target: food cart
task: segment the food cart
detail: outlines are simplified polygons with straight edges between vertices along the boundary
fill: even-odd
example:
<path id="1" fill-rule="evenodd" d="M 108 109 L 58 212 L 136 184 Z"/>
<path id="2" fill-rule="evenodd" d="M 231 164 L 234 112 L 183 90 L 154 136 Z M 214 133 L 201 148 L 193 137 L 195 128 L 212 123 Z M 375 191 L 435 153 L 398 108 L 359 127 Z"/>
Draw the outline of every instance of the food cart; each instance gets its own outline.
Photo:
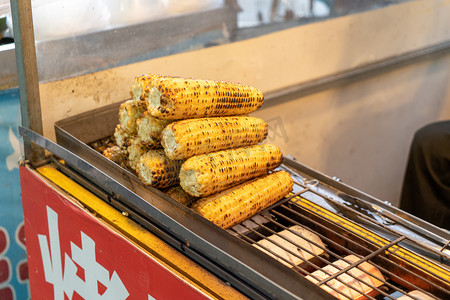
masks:
<path id="1" fill-rule="evenodd" d="M 352 274 L 356 286 L 367 285 L 371 291 L 366 298 L 385 297 L 392 299 L 416 290 L 436 298 L 447 299 L 450 285 L 449 252 L 449 233 L 398 209 L 392 204 L 360 191 L 369 181 L 376 197 L 395 194 L 399 188 L 400 169 L 381 178 L 378 173 L 403 155 L 399 152 L 386 159 L 386 153 L 400 145 L 406 153 L 408 136 L 420 124 L 428 120 L 448 117 L 448 110 L 437 113 L 434 106 L 448 107 L 449 1 L 409 1 L 379 9 L 300 26 L 292 24 L 278 31 L 269 26 L 254 31 L 251 38 L 244 37 L 251 31 L 235 29 L 237 8 L 234 1 L 225 1 L 224 5 L 204 11 L 136 25 L 47 42 L 35 42 L 32 29 L 31 6 L 27 1 L 13 1 L 22 117 L 20 132 L 24 140 L 24 157 L 20 169 L 31 294 L 33 299 L 63 298 L 106 299 L 236 298 L 324 299 L 333 297 L 325 287 L 331 287 L 337 297 L 346 293 L 332 286 L 341 274 L 369 262 L 381 271 L 376 283 L 369 283 Z M 295 181 L 291 196 L 228 230 L 221 229 L 155 188 L 144 186 L 135 175 L 94 151 L 89 144 L 113 134 L 119 104 L 129 98 L 130 83 L 134 76 L 147 72 L 242 82 L 262 88 L 266 103 L 255 114 L 269 122 L 269 140 L 282 148 L 285 155 L 281 169 L 290 173 Z M 301 264 L 282 263 L 277 255 L 253 246 L 259 241 L 288 229 L 293 225 L 306 228 L 323 241 L 322 253 Z M 314 270 L 350 255 L 360 258 L 322 281 L 307 280 Z M 425 100 L 416 98 L 423 93 L 428 97 L 427 110 L 413 109 Z M 143 48 L 155 46 L 147 53 L 129 53 Z M 409 23 L 400 17 L 406 10 L 410 16 Z M 375 35 L 381 28 L 391 28 L 382 35 Z M 186 47 L 186 34 L 192 42 Z M 337 174 L 342 180 L 324 174 Z M 189 28 L 187 34 L 178 28 Z M 304 246 L 295 243 L 298 251 Z M 356 289 L 347 283 L 345 288 Z M 365 144 L 356 144 L 364 138 Z"/>

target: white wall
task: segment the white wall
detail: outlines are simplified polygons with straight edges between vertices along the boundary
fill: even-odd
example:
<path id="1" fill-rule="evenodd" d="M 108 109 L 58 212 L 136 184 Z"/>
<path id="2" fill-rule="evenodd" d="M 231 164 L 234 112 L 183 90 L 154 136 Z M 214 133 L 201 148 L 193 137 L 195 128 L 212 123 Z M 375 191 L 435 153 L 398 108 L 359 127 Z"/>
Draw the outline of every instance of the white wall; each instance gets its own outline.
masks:
<path id="1" fill-rule="evenodd" d="M 427 61 L 406 67 L 365 80 L 305 97 L 261 110 L 253 114 L 269 121 L 270 131 L 267 142 L 279 145 L 285 153 L 293 155 L 300 162 L 331 176 L 338 176 L 343 182 L 380 199 L 397 205 L 410 143 L 415 130 L 427 123 L 442 119 L 450 119 L 450 54 L 437 60 Z"/>

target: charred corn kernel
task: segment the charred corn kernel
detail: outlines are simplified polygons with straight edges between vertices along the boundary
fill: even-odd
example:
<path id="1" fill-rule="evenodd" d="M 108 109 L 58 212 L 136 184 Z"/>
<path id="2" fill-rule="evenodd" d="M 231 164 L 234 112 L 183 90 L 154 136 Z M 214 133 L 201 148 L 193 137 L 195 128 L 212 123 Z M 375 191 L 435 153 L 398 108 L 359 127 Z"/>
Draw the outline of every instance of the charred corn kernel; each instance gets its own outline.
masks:
<path id="1" fill-rule="evenodd" d="M 202 198 L 192 204 L 192 208 L 204 217 L 219 226 L 225 229 L 229 228 L 243 221 L 280 200 L 292 190 L 293 185 L 293 181 L 289 173 L 283 171 L 279 171 L 255 179 L 229 191 L 225 191 L 218 197 L 214 195 L 209 197 Z"/>
<path id="2" fill-rule="evenodd" d="M 180 78 L 159 78 L 151 81 L 147 87 L 149 91 L 148 95 L 145 97 L 148 108 L 152 115 L 159 118 L 172 119 L 180 119 L 197 118 L 209 116 L 222 116 L 246 114 L 257 110 L 262 104 L 264 100 L 262 92 L 258 89 L 254 87 L 228 82 Z"/>
<path id="3" fill-rule="evenodd" d="M 170 76 L 166 76 L 154 74 L 144 74 L 134 78 L 133 82 L 132 82 L 130 94 L 132 96 L 134 100 L 139 100 L 143 101 L 149 94 L 153 82 L 158 79 L 172 77 Z"/>
<path id="4" fill-rule="evenodd" d="M 137 127 L 136 122 L 137 120 L 147 108 L 146 107 L 145 102 L 132 100 L 128 100 L 120 105 L 119 112 L 119 123 L 122 129 L 128 134 L 133 136 L 137 134 Z"/>
<path id="5" fill-rule="evenodd" d="M 168 125 L 162 132 L 162 138 L 161 142 L 168 156 L 172 159 L 185 159 L 197 155 L 210 153 L 225 149 L 235 148 L 257 144 L 265 139 L 267 135 L 267 123 L 261 119 L 252 117 L 213 117 L 209 118 L 192 119 L 177 121 Z"/>
<path id="6" fill-rule="evenodd" d="M 136 122 L 137 128 L 137 135 L 143 142 L 147 143 L 147 147 L 152 148 L 161 147 L 161 134 L 163 130 L 169 123 L 174 122 L 171 120 L 159 119 L 152 116 L 150 114 L 147 110 L 142 115 Z"/>
<path id="7" fill-rule="evenodd" d="M 179 176 L 178 176 L 181 165 L 184 161 L 177 161 L 169 159 L 165 154 L 163 149 L 153 149 L 155 150 L 150 150 L 141 156 L 136 166 L 136 170 L 139 177 L 144 184 L 147 185 L 153 186 L 157 188 L 166 188 L 175 185 L 179 183 Z"/>
<path id="8" fill-rule="evenodd" d="M 181 186 L 177 185 L 177 186 L 172 187 L 166 191 L 167 192 L 165 193 L 178 202 L 184 205 L 189 206 L 198 198 L 192 196 L 188 194 L 183 190 Z"/>
<path id="9" fill-rule="evenodd" d="M 107 158 L 118 164 L 122 166 L 124 166 L 126 165 L 127 155 L 126 151 L 122 149 L 118 146 L 113 146 L 108 148 L 103 151 L 103 155 Z"/>
<path id="10" fill-rule="evenodd" d="M 127 149 L 128 155 L 128 163 L 131 169 L 136 170 L 136 166 L 139 161 L 140 157 L 150 150 L 146 145 L 140 138 L 136 137 L 131 139 L 130 138 L 130 143 Z"/>
<path id="11" fill-rule="evenodd" d="M 118 124 L 115 129 L 114 136 L 115 141 L 118 147 L 119 146 L 121 148 L 125 148 L 129 146 L 130 142 L 130 135 L 123 130 L 120 124 Z"/>
<path id="12" fill-rule="evenodd" d="M 193 196 L 198 197 L 210 195 L 216 193 L 234 185 L 265 174 L 274 169 L 281 164 L 282 158 L 282 152 L 277 146 L 271 145 L 257 145 L 240 148 L 225 150 L 192 157 L 186 160 L 182 166 L 180 172 L 180 184 L 186 192 Z"/>

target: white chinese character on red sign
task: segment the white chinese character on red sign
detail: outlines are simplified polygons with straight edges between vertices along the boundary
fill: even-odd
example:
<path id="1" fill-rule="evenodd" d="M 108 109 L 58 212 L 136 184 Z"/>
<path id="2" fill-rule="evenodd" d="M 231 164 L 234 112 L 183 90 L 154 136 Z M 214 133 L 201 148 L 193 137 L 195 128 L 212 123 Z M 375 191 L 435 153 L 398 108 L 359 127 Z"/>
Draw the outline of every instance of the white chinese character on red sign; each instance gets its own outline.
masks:
<path id="1" fill-rule="evenodd" d="M 101 300 L 108 299 L 115 299 L 119 300 L 128 298 L 129 294 L 118 274 L 114 271 L 110 277 L 110 272 L 96 261 L 95 248 L 95 242 L 87 235 L 81 231 L 81 248 L 71 242 L 71 248 L 72 258 L 64 252 L 64 271 L 62 268 L 62 262 L 58 224 L 58 214 L 47 206 L 47 215 L 49 231 L 48 240 L 46 235 L 38 235 L 39 242 L 44 270 L 45 280 L 54 286 L 54 300 L 63 300 L 65 293 L 70 300 L 75 292 L 85 299 Z M 84 276 L 80 277 L 77 273 L 79 270 L 77 265 L 82 268 Z M 105 287 L 99 290 L 99 286 Z"/>

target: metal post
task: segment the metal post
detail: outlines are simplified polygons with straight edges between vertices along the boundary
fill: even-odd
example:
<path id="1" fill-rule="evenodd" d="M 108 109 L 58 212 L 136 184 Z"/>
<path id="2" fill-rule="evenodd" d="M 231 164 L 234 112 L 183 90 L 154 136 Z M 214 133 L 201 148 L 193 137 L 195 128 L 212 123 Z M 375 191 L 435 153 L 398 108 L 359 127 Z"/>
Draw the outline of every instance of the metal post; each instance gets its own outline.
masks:
<path id="1" fill-rule="evenodd" d="M 39 134 L 43 134 L 39 87 L 35 47 L 31 2 L 31 0 L 11 0 L 11 8 L 13 24 L 17 70 L 19 89 L 20 105 L 22 122 L 22 126 L 30 129 Z M 33 165 L 44 159 L 44 150 L 34 145 L 29 142 L 25 142 L 25 159 L 30 160 Z"/>

